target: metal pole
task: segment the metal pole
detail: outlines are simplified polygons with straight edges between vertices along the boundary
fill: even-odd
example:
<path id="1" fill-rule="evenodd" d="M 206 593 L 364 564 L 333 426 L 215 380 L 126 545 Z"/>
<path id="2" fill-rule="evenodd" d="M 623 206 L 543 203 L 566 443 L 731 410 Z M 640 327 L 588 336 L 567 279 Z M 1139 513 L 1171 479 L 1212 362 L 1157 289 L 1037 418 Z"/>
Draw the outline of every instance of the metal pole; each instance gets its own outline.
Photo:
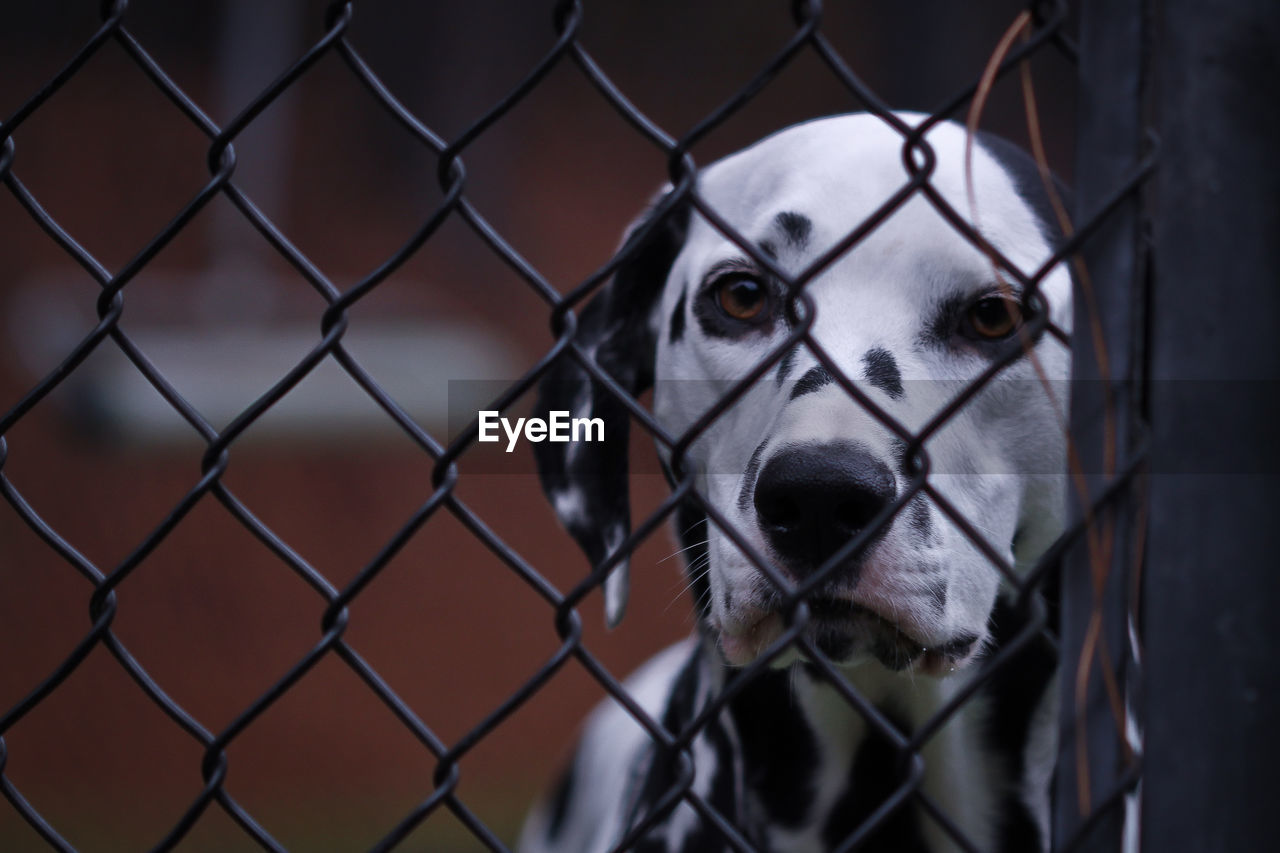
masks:
<path id="1" fill-rule="evenodd" d="M 1143 431 L 1135 394 L 1142 371 L 1143 293 L 1146 262 L 1140 192 L 1135 187 L 1082 249 L 1083 269 L 1077 268 L 1072 340 L 1073 362 L 1071 438 L 1080 466 L 1069 487 L 1073 523 L 1087 518 L 1089 529 L 1064 556 L 1061 590 L 1059 757 L 1055 778 L 1053 850 L 1120 851 L 1125 825 L 1124 791 L 1134 769 L 1125 731 L 1123 696 L 1132 671 L 1128 648 L 1129 593 L 1134 565 L 1135 495 L 1129 486 L 1104 505 L 1098 500 L 1136 451 Z M 1079 44 L 1080 93 L 1074 192 L 1076 226 L 1082 228 L 1135 173 L 1144 156 L 1146 81 L 1144 0 L 1085 0 L 1082 5 Z"/>
<path id="2" fill-rule="evenodd" d="M 1143 832 L 1145 850 L 1207 853 L 1269 849 L 1275 846 L 1274 807 L 1280 788 L 1275 771 L 1280 675 L 1275 648 L 1280 614 L 1280 538 L 1276 438 L 1280 365 L 1280 124 L 1276 93 L 1280 84 L 1280 7 L 1272 0 L 1164 0 L 1157 26 L 1158 128 L 1163 144 L 1153 209 L 1156 267 L 1151 304 L 1150 415 L 1153 429 L 1149 556 L 1144 589 L 1147 705 Z"/>

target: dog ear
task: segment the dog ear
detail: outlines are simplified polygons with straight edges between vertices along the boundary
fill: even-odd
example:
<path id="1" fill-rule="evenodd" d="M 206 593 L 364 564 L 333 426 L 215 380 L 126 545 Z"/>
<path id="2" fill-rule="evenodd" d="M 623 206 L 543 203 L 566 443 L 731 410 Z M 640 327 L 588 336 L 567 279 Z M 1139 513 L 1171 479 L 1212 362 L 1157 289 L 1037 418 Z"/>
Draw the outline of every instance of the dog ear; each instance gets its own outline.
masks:
<path id="1" fill-rule="evenodd" d="M 536 416 L 548 419 L 551 412 L 569 412 L 571 418 L 600 418 L 605 426 L 604 442 L 541 442 L 533 445 L 542 486 L 561 522 L 577 541 L 594 569 L 615 552 L 630 532 L 628 457 L 630 415 L 623 403 L 584 369 L 570 350 L 566 350 L 540 381 Z M 626 255 L 609 282 L 588 303 L 579 315 L 574 342 L 633 398 L 652 386 L 656 341 L 656 309 L 670 269 L 684 241 L 689 217 L 688 206 L 682 204 L 658 214 L 661 204 L 656 203 L 628 228 L 620 253 Z M 614 628 L 623 616 L 629 592 L 629 555 L 618 560 L 604 582 L 606 624 Z"/>
<path id="2" fill-rule="evenodd" d="M 1023 148 L 993 133 L 979 130 L 977 134 L 978 142 L 1006 171 L 1014 182 L 1016 191 L 1031 208 L 1039 222 L 1043 235 L 1055 248 L 1066 239 L 1035 159 Z M 1054 174 L 1050 174 L 1055 193 L 1066 210 L 1072 210 L 1072 197 L 1070 189 Z M 1072 269 L 1072 264 L 1067 264 L 1068 270 Z"/>

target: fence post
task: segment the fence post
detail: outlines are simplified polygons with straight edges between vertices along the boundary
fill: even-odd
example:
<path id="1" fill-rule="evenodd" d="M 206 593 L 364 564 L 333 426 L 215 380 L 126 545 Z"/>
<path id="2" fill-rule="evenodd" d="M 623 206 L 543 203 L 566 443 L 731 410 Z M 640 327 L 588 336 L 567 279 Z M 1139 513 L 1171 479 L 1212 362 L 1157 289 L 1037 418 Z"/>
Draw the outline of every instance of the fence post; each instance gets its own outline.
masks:
<path id="1" fill-rule="evenodd" d="M 1277 436 L 1280 408 L 1275 394 L 1280 373 L 1280 128 L 1275 93 L 1280 81 L 1280 8 L 1271 0 L 1165 0 L 1157 30 L 1158 126 L 1163 145 L 1153 208 L 1156 266 L 1151 309 L 1150 412 L 1153 429 L 1149 559 L 1144 592 L 1147 702 L 1143 832 L 1145 850 L 1210 852 L 1270 849 L 1275 843 L 1276 704 L 1280 689 L 1275 646 L 1280 609 Z"/>
<path id="2" fill-rule="evenodd" d="M 1134 188 L 1083 247 L 1084 275 L 1078 275 L 1073 324 L 1073 372 L 1070 432 L 1083 477 L 1070 483 L 1071 522 L 1088 517 L 1091 526 L 1064 555 L 1061 589 L 1060 751 L 1055 777 L 1053 850 L 1119 851 L 1124 830 L 1123 792 L 1134 768 L 1106 677 L 1123 686 L 1131 674 L 1127 637 L 1136 512 L 1135 495 L 1127 488 L 1102 507 L 1097 503 L 1110 478 L 1133 456 L 1143 432 L 1139 406 L 1146 256 L 1140 193 Z M 1133 176 L 1145 152 L 1146 44 L 1145 0 L 1084 0 L 1081 6 L 1077 151 L 1074 172 L 1075 222 L 1081 228 Z"/>

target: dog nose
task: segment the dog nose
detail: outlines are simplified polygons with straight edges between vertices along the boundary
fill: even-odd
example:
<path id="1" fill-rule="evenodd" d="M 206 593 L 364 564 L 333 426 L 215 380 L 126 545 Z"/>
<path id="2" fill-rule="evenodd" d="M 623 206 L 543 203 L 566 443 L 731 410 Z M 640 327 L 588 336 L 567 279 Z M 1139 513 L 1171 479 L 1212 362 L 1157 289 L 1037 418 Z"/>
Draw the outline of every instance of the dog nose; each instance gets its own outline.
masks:
<path id="1" fill-rule="evenodd" d="M 879 512 L 896 497 L 895 480 L 889 468 L 861 444 L 852 441 L 792 446 L 774 455 L 761 471 L 755 487 L 754 502 L 760 525 L 770 544 L 798 578 L 806 577 L 854 536 L 864 529 Z M 888 527 L 887 522 L 876 535 Z"/>

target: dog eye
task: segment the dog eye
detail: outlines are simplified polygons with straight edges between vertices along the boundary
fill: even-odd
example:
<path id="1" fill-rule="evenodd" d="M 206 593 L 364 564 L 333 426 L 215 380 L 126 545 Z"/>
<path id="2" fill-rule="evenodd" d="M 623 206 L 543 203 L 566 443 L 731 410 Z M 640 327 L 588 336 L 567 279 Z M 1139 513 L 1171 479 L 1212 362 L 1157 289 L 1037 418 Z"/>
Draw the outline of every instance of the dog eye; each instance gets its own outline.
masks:
<path id="1" fill-rule="evenodd" d="M 762 283 L 753 278 L 743 275 L 728 275 L 714 285 L 716 300 L 722 311 L 729 316 L 740 321 L 751 321 L 760 318 L 768 302 L 766 288 Z"/>
<path id="2" fill-rule="evenodd" d="M 1020 305 L 1015 300 L 997 296 L 989 296 L 974 303 L 968 310 L 966 317 L 968 328 L 972 330 L 973 336 L 988 340 L 995 340 L 1007 337 L 1015 331 L 1022 323 L 1022 314 Z"/>

